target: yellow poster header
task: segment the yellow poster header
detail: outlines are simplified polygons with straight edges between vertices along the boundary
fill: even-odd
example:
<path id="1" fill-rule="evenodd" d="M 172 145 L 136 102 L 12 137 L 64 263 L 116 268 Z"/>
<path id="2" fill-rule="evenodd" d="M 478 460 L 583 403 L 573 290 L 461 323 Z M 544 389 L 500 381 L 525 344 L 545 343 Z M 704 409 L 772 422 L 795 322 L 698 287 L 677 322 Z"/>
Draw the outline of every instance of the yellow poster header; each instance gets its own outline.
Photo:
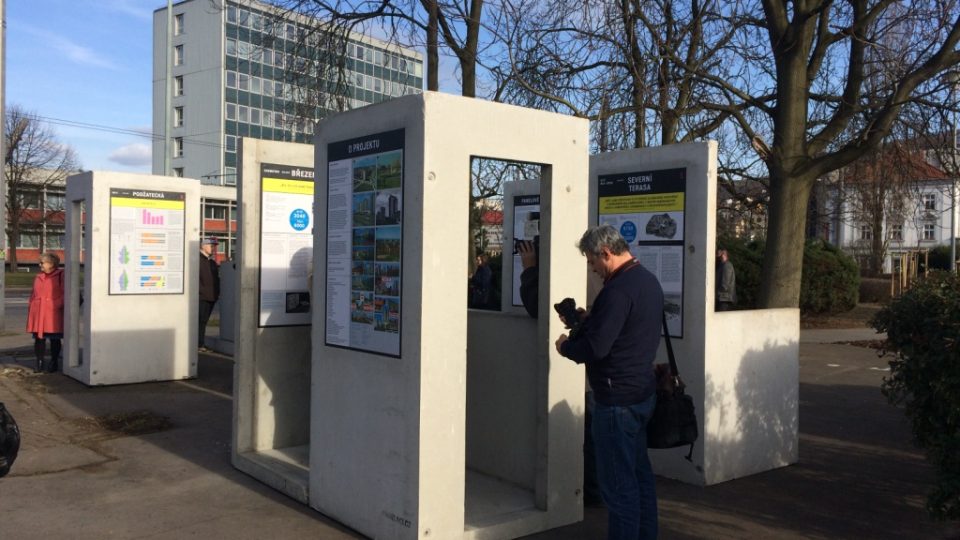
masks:
<path id="1" fill-rule="evenodd" d="M 151 199 L 116 197 L 111 197 L 111 205 L 117 207 L 147 208 L 162 209 L 184 210 L 186 201 L 178 200 Z"/>
<path id="2" fill-rule="evenodd" d="M 283 193 L 306 195 L 313 195 L 314 191 L 314 181 L 304 181 L 291 179 L 263 178 L 262 183 L 262 189 L 264 192 Z"/>
<path id="3" fill-rule="evenodd" d="M 666 193 L 646 195 L 631 195 L 608 197 L 604 197 L 599 200 L 599 214 L 622 214 L 684 211 L 684 192 L 677 193 Z"/>

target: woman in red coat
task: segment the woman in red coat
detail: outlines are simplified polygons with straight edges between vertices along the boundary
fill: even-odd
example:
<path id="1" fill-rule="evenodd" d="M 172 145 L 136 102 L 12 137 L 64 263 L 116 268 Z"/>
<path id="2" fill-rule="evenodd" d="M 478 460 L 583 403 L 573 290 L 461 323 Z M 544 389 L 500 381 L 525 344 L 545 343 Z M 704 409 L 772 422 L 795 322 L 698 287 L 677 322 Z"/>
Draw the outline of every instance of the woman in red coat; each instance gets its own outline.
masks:
<path id="1" fill-rule="evenodd" d="M 29 303 L 27 326 L 26 331 L 33 333 L 35 341 L 36 372 L 46 371 L 51 372 L 57 371 L 63 333 L 64 309 L 64 281 L 63 270 L 59 268 L 59 257 L 51 253 L 45 253 L 40 256 L 40 272 L 35 279 Z M 46 350 L 46 339 L 50 339 L 51 360 L 45 367 L 44 359 Z"/>

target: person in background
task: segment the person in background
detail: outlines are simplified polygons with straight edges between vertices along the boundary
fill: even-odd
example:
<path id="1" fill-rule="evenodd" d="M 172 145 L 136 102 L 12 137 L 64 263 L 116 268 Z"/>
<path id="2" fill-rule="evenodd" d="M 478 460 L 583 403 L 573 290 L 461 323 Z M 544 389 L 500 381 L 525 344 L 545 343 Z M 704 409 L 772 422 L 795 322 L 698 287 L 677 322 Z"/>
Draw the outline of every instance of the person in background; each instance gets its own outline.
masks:
<path id="1" fill-rule="evenodd" d="M 487 254 L 483 253 L 477 255 L 476 261 L 477 267 L 473 275 L 470 280 L 470 303 L 469 307 L 477 309 L 485 309 L 489 307 L 491 298 L 493 283 L 493 274 L 489 264 L 489 258 Z"/>
<path id="2" fill-rule="evenodd" d="M 737 301 L 736 290 L 736 281 L 734 267 L 730 261 L 727 250 L 723 249 L 718 249 L 716 255 L 716 288 L 715 311 L 732 311 Z"/>
<path id="3" fill-rule="evenodd" d="M 656 380 L 653 364 L 660 342 L 663 311 L 663 292 L 657 278 L 631 255 L 626 241 L 612 226 L 602 225 L 589 228 L 580 239 L 578 246 L 591 268 L 603 281 L 603 286 L 596 298 L 589 313 L 581 312 L 582 324 L 574 336 L 560 335 L 555 343 L 558 354 L 585 365 L 595 402 L 591 427 L 600 492 L 608 509 L 608 539 L 655 539 L 658 532 L 658 522 L 655 480 L 647 449 L 646 429 L 656 404 Z M 575 321 L 564 321 L 568 327 Z"/>
<path id="4" fill-rule="evenodd" d="M 216 238 L 211 237 L 202 239 L 200 248 L 201 254 L 199 264 L 199 331 L 198 338 L 200 352 L 206 352 L 210 351 L 205 346 L 205 339 L 206 327 L 215 304 L 220 294 L 220 284 L 219 267 L 215 257 L 216 249 L 218 242 Z"/>
<path id="5" fill-rule="evenodd" d="M 59 266 L 59 257 L 52 253 L 47 252 L 40 255 L 40 271 L 34 281 L 28 308 L 27 331 L 33 334 L 36 360 L 35 372 L 46 372 L 51 373 L 57 371 L 63 334 L 64 316 L 64 272 Z M 51 357 L 49 363 L 45 362 L 47 338 L 49 339 Z"/>

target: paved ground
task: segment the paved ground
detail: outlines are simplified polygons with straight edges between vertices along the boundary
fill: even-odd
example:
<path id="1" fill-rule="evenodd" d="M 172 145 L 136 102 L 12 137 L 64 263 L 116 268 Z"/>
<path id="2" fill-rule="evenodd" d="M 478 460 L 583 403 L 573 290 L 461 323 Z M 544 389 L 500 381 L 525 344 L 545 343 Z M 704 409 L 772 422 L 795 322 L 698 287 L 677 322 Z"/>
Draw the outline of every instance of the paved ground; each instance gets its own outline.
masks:
<path id="1" fill-rule="evenodd" d="M 0 337 L 0 399 L 13 411 L 24 433 L 23 449 L 10 475 L 0 480 L 0 535 L 1 539 L 202 538 L 210 539 L 361 538 L 356 533 L 285 497 L 231 467 L 229 458 L 233 361 L 220 355 L 202 355 L 197 381 L 88 388 L 62 375 L 35 375 L 29 372 L 29 339 L 19 334 Z M 801 346 L 800 429 L 800 462 L 792 466 L 701 489 L 665 479 L 658 480 L 662 538 L 960 538 L 960 524 L 931 524 L 923 510 L 923 499 L 933 473 L 909 441 L 909 429 L 900 411 L 886 404 L 878 389 L 887 365 L 873 350 L 849 345 L 812 342 L 817 338 L 804 331 Z M 588 507 L 584 522 L 530 537 L 538 539 L 580 540 L 605 537 L 605 510 Z M 862 335 L 823 334 L 825 341 L 858 341 Z M 114 424 L 98 425 L 91 418 L 123 413 Z M 137 428 L 161 430 L 139 435 Z M 144 419 L 130 414 L 147 410 Z M 168 427 L 156 422 L 168 418 Z"/>

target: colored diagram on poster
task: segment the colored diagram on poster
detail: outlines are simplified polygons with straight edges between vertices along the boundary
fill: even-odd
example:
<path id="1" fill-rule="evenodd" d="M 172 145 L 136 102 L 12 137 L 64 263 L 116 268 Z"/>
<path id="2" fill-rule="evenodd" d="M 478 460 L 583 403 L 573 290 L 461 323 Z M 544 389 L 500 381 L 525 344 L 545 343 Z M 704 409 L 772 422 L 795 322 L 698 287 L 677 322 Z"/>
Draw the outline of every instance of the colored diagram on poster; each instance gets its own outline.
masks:
<path id="1" fill-rule="evenodd" d="M 312 271 L 314 215 L 313 210 L 314 182 L 314 170 L 310 168 L 278 164 L 262 163 L 261 168 L 261 209 L 259 323 L 260 327 L 307 325 L 311 322 L 311 298 L 309 286 Z"/>
<path id="2" fill-rule="evenodd" d="M 631 253 L 642 265 L 656 276 L 664 292 L 664 308 L 667 318 L 667 326 L 671 336 L 682 337 L 683 323 L 683 302 L 686 169 L 679 168 L 603 175 L 598 177 L 598 223 L 609 225 L 616 229 L 627 242 Z"/>
<path id="3" fill-rule="evenodd" d="M 110 243 L 109 294 L 180 294 L 184 293 L 183 260 L 185 253 L 184 235 L 186 202 L 184 193 L 142 189 L 110 188 Z"/>

